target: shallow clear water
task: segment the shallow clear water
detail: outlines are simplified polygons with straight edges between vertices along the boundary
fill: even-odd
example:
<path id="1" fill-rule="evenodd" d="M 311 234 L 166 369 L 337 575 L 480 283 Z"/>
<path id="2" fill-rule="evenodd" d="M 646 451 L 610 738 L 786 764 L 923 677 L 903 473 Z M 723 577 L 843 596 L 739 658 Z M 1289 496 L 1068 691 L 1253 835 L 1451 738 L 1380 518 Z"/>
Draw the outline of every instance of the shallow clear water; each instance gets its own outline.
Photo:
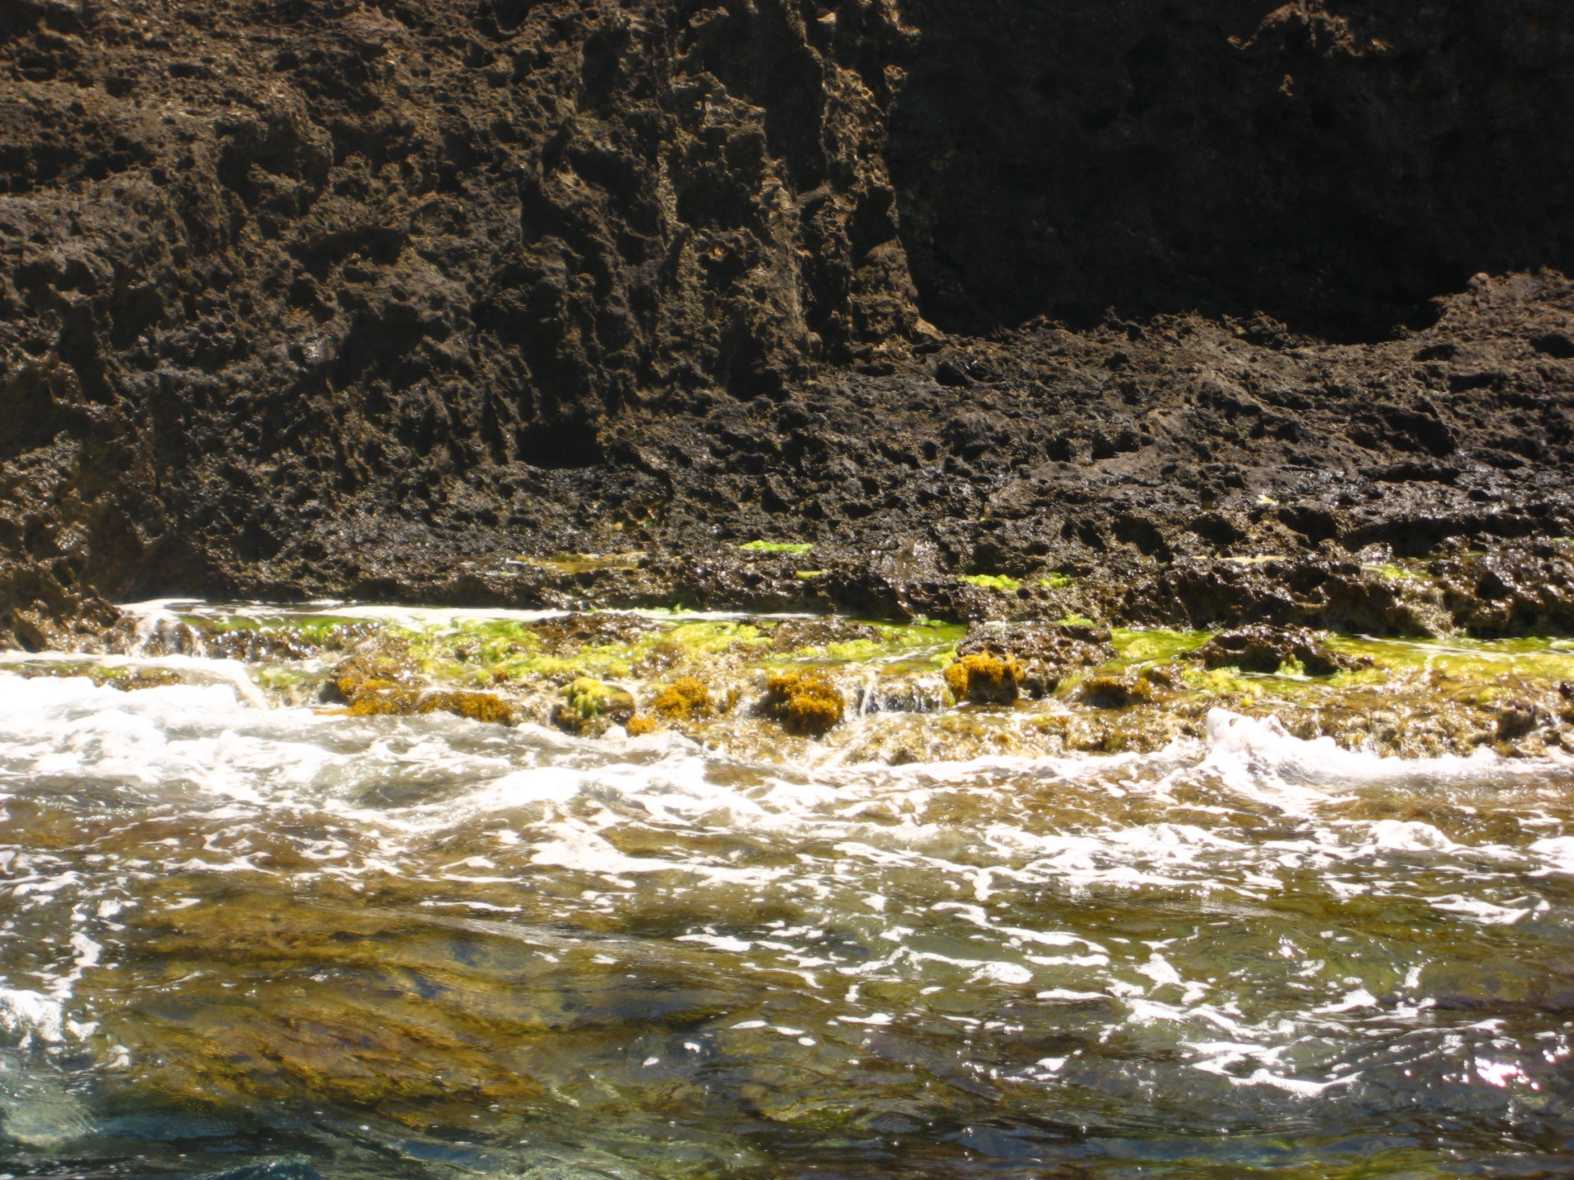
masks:
<path id="1" fill-rule="evenodd" d="M 1574 1164 L 1574 766 L 1490 759 L 1393 762 L 1292 739 L 1270 724 L 1216 712 L 1206 738 L 1147 756 L 884 766 L 744 764 L 669 734 L 584 742 L 528 725 L 509 730 L 442 716 L 355 719 L 259 705 L 224 667 L 212 684 L 121 692 L 80 679 L 0 678 L 0 1172 L 18 1176 L 430 1177 L 871 1176 L 1566 1175 Z"/>

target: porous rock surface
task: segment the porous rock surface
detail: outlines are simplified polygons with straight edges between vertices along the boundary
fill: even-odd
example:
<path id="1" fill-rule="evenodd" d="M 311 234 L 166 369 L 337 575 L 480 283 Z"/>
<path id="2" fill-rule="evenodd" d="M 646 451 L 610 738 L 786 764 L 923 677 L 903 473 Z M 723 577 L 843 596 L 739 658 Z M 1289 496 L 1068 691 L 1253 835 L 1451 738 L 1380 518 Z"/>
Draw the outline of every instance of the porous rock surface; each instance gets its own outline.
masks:
<path id="1" fill-rule="evenodd" d="M 1563 0 L 1508 0 L 1490 5 L 1338 0 L 1181 5 L 1155 0 L 235 0 L 11 0 L 0 16 L 0 640 L 37 647 L 110 617 L 102 600 L 171 593 L 291 597 L 325 593 L 528 603 L 540 595 L 528 576 L 497 572 L 503 554 L 636 551 L 672 557 L 664 589 L 771 602 L 729 547 L 758 536 L 813 540 L 831 604 L 893 610 L 924 571 L 1140 565 L 1155 591 L 1129 613 L 1173 616 L 1171 563 L 1200 555 L 1387 547 L 1416 556 L 1446 543 L 1574 533 L 1574 283 L 1573 9 Z M 1564 592 L 1519 586 L 1543 617 L 1565 617 Z"/>

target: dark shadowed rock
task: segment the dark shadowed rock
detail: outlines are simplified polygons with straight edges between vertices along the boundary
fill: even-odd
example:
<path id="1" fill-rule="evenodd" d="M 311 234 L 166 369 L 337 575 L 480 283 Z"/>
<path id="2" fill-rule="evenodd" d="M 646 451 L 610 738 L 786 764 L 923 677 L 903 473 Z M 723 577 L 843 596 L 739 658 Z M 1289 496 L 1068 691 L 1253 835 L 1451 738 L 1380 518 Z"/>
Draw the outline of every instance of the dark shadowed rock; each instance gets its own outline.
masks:
<path id="1" fill-rule="evenodd" d="M 1343 569 L 1340 558 L 1379 544 L 1409 558 L 1574 532 L 1570 203 L 1574 141 L 1559 132 L 1574 95 L 1566 62 L 1574 11 L 1560 0 L 1516 0 L 1506 7 L 1271 5 L 884 3 L 627 4 L 609 0 L 421 0 L 213 5 L 196 24 L 181 5 L 16 0 L 0 17 L 0 643 L 51 643 L 63 620 L 104 618 L 108 600 L 178 593 L 303 598 L 330 594 L 520 604 L 671 601 L 979 617 L 1033 613 L 1035 570 L 1084 569 L 1118 618 L 1203 623 L 1254 620 L 1383 629 L 1568 627 L 1568 595 L 1552 563 L 1425 597 Z M 633 551 L 649 556 L 639 570 L 543 572 L 520 558 Z M 813 565 L 741 564 L 735 546 L 764 537 L 815 543 Z M 955 583 L 984 556 L 1027 588 L 1015 599 Z M 1287 559 L 1231 574 L 1218 557 Z"/>

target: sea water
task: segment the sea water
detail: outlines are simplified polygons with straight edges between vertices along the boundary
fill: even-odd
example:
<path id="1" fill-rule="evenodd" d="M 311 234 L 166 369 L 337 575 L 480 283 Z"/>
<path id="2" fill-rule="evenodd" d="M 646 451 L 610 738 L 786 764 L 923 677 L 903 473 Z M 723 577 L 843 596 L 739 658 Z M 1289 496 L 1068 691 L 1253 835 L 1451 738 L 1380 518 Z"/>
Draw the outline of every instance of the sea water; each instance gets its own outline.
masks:
<path id="1" fill-rule="evenodd" d="M 104 1177 L 1299 1176 L 1556 1175 L 1574 1169 L 1574 764 L 1489 755 L 1402 762 L 1290 737 L 1272 721 L 1212 712 L 1204 734 L 1150 754 L 883 765 L 812 756 L 784 765 L 709 750 L 675 732 L 579 739 L 533 725 L 489 726 L 443 715 L 355 718 L 268 704 L 240 664 L 187 657 L 192 682 L 126 693 L 76 676 L 27 679 L 0 671 L 0 1176 Z"/>

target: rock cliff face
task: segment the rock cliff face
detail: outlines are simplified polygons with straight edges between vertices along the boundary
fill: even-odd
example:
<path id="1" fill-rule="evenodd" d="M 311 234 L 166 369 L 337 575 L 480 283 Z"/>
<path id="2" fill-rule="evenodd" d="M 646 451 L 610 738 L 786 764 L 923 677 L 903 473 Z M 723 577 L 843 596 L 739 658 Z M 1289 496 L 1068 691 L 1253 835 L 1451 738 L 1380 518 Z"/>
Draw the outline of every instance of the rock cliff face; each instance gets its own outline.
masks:
<path id="1" fill-rule="evenodd" d="M 1397 520 L 1431 514 L 1438 536 L 1479 532 L 1499 501 L 1519 532 L 1568 528 L 1574 297 L 1560 272 L 1574 266 L 1574 10 L 1562 0 L 1177 4 L 1151 0 L 670 0 L 236 0 L 11 0 L 0 26 L 0 635 L 36 646 L 62 621 L 102 622 L 98 598 L 162 593 L 390 593 L 489 552 L 635 545 L 684 549 L 768 531 L 859 549 L 897 537 L 930 538 L 951 561 L 1094 552 L 1173 550 L 1197 514 L 1294 484 L 1303 510 L 1328 514 L 1314 541 L 1371 538 L 1338 515 L 1379 485 Z"/>

